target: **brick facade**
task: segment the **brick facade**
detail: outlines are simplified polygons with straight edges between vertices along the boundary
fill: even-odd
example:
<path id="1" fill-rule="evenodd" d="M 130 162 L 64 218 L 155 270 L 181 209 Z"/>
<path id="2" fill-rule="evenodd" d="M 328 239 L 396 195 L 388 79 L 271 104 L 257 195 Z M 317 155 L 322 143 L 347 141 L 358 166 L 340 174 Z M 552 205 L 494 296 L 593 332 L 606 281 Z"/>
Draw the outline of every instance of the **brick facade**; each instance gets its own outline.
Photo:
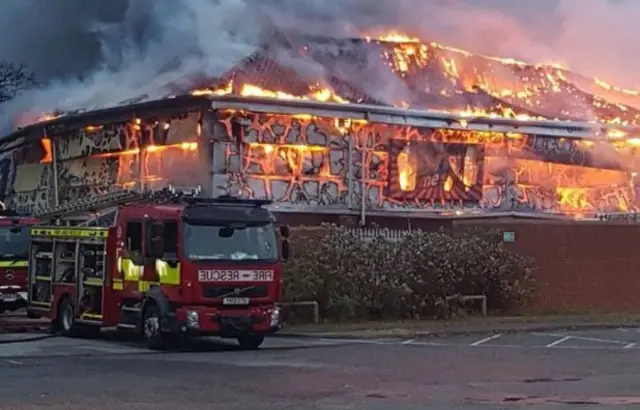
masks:
<path id="1" fill-rule="evenodd" d="M 531 220 L 487 220 L 465 221 L 459 220 L 454 223 L 454 227 L 469 225 L 484 226 L 501 230 L 515 232 L 515 242 L 504 244 L 508 249 L 535 258 L 537 270 L 536 275 L 538 286 L 537 294 L 527 310 L 543 313 L 598 312 L 622 311 L 627 312 L 640 312 L 640 225 L 588 222 L 566 222 Z"/>
<path id="2" fill-rule="evenodd" d="M 576 221 L 572 222 L 535 219 L 510 218 L 446 219 L 378 218 L 367 218 L 370 224 L 396 229 L 418 228 L 429 231 L 441 229 L 460 229 L 466 226 L 478 226 L 505 231 L 515 232 L 515 242 L 505 244 L 506 248 L 515 252 L 533 257 L 536 265 L 537 292 L 525 312 L 530 313 L 573 313 L 640 312 L 640 225 L 613 223 Z M 279 221 L 294 226 L 316 226 L 326 222 L 355 227 L 359 224 L 357 216 L 346 217 L 306 214 L 283 214 Z M 313 228 L 305 234 L 318 234 Z"/>

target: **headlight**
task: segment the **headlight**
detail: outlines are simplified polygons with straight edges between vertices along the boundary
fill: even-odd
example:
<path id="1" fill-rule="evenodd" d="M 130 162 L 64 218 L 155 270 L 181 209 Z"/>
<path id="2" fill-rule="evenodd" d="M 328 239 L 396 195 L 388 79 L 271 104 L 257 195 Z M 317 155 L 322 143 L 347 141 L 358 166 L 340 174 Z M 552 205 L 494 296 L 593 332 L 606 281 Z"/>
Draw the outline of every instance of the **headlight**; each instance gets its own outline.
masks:
<path id="1" fill-rule="evenodd" d="M 187 327 L 190 328 L 199 328 L 199 316 L 197 312 L 193 311 L 187 311 L 186 317 Z"/>
<path id="2" fill-rule="evenodd" d="M 279 307 L 275 307 L 272 312 L 271 316 L 270 325 L 272 327 L 276 327 L 280 325 L 280 309 Z"/>

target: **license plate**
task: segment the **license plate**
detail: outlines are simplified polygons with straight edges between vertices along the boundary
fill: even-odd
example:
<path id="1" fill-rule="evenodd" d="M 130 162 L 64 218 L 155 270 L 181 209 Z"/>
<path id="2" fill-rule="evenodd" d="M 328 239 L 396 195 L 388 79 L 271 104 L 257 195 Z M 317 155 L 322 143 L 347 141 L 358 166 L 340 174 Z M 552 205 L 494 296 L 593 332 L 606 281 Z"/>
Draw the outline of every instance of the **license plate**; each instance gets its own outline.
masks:
<path id="1" fill-rule="evenodd" d="M 223 298 L 223 305 L 248 305 L 250 301 L 250 299 L 246 297 L 226 297 L 228 298 Z"/>
<path id="2" fill-rule="evenodd" d="M 4 302 L 10 302 L 8 303 L 14 302 L 18 299 L 17 298 L 13 296 L 0 296 L 0 300 Z"/>

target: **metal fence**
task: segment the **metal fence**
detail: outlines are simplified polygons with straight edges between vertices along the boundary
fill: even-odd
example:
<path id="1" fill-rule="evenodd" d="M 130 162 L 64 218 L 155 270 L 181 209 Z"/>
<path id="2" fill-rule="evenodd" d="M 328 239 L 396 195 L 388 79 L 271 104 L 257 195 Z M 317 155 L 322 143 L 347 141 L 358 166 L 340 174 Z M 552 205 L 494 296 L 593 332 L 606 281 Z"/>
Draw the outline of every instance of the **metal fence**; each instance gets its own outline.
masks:
<path id="1" fill-rule="evenodd" d="M 394 241 L 398 241 L 402 240 L 405 236 L 411 232 L 411 230 L 395 229 L 384 228 L 374 227 L 368 228 L 350 228 L 349 232 L 355 235 L 362 240 L 369 241 L 379 237 L 382 237 L 388 240 Z"/>

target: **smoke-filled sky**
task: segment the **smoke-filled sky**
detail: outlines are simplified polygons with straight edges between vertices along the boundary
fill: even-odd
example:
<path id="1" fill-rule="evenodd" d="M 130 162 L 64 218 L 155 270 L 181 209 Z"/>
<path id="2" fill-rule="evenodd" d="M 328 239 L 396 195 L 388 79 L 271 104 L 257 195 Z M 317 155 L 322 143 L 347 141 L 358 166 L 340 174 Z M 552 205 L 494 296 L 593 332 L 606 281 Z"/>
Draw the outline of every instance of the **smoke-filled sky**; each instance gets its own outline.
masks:
<path id="1" fill-rule="evenodd" d="M 3 0 L 0 12 L 0 59 L 26 63 L 35 71 L 40 81 L 49 84 L 46 90 L 20 98 L 4 111 L 16 111 L 36 105 L 48 110 L 56 106 L 69 108 L 111 105 L 143 93 L 151 93 L 160 85 L 198 74 L 217 75 L 251 52 L 260 39 L 261 28 L 269 25 L 317 34 L 360 35 L 382 28 L 395 27 L 402 31 L 476 52 L 539 62 L 560 62 L 577 71 L 630 87 L 640 86 L 640 31 L 636 28 L 640 17 L 640 0 L 286 0 Z"/>

